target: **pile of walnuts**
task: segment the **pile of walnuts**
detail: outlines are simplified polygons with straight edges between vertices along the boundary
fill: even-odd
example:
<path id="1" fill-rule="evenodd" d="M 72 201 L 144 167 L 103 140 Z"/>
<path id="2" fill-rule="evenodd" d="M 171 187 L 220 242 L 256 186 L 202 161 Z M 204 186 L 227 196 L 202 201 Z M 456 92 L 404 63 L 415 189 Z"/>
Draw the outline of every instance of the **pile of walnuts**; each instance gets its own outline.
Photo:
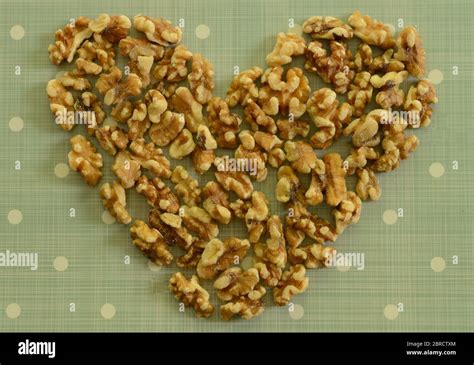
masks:
<path id="1" fill-rule="evenodd" d="M 86 136 L 78 134 L 70 139 L 69 166 L 82 175 L 87 185 L 96 186 L 102 177 L 103 159 L 90 140 L 95 139 L 105 152 L 116 158 L 111 167 L 117 178 L 100 186 L 100 196 L 105 207 L 118 222 L 129 225 L 133 244 L 157 265 L 170 265 L 174 259 L 170 246 L 177 245 L 184 253 L 175 260 L 179 268 L 194 268 L 197 274 L 188 279 L 179 271 L 170 278 L 170 289 L 179 301 L 194 308 L 197 316 L 209 317 L 215 310 L 208 293 L 199 283 L 200 279 L 213 280 L 217 295 L 224 303 L 219 307 L 222 318 L 227 320 L 236 315 L 248 320 L 264 311 L 263 297 L 270 288 L 274 301 L 279 306 L 287 305 L 293 296 L 306 290 L 308 285 L 307 268 L 324 267 L 336 250 L 325 243 L 334 241 L 350 225 L 359 222 L 362 200 L 378 200 L 382 194 L 376 173 L 392 171 L 418 147 L 419 139 L 407 130 L 428 125 L 437 99 L 433 85 L 425 78 L 425 53 L 420 36 L 414 27 L 406 27 L 395 38 L 388 26 L 356 11 L 345 22 L 330 16 L 313 16 L 303 23 L 303 32 L 311 37 L 310 43 L 298 34 L 279 32 L 274 49 L 266 57 L 268 68 L 253 67 L 234 76 L 225 99 L 213 95 L 214 73 L 212 64 L 200 54 L 194 54 L 181 44 L 182 31 L 168 20 L 138 15 L 131 20 L 123 15 L 100 15 L 95 19 L 80 17 L 55 33 L 55 41 L 48 49 L 52 64 L 74 63 L 75 68 L 47 84 L 51 112 L 56 115 L 71 112 L 93 112 L 85 125 Z M 151 206 L 148 222 L 133 219 L 127 210 L 126 190 L 134 188 Z M 173 169 L 163 150 L 165 146 L 171 159 L 190 157 L 197 175 L 213 170 L 215 179 L 202 186 L 181 165 Z M 232 224 L 233 218 L 242 219 L 248 230 L 248 237 L 219 239 L 219 225 Z M 343 135 L 352 140 L 353 148 L 347 157 L 333 152 L 318 156 L 315 150 L 325 150 Z M 255 161 L 255 174 L 217 167 L 230 158 Z M 274 196 L 268 197 L 253 185 L 265 181 L 271 167 L 278 170 Z M 332 207 L 333 222 L 328 221 L 311 212 L 309 208 L 323 203 Z M 270 213 L 269 198 L 286 204 L 289 213 L 283 217 Z M 308 76 L 318 74 L 328 86 L 311 92 Z M 253 250 L 254 265 L 245 271 L 239 266 L 249 250 Z M 347 175 L 358 175 L 355 191 L 348 191 L 345 180 Z M 401 87 L 410 75 L 419 80 L 405 93 Z M 289 66 L 295 57 L 305 57 L 304 69 Z M 116 66 L 117 52 L 129 61 L 123 70 Z M 70 132 L 78 121 L 68 119 L 59 126 Z M 352 53 L 347 42 L 355 37 L 359 39 L 357 51 Z M 144 36 L 136 39 L 128 34 L 132 26 Z M 118 122 L 114 127 L 103 122 L 107 115 Z M 242 106 L 244 123 L 241 116 L 231 111 Z M 309 185 L 302 182 L 301 175 L 309 175 Z M 405 112 L 394 115 L 386 111 L 392 109 Z M 368 111 L 371 101 L 379 106 Z M 316 132 L 309 136 L 311 122 Z"/>

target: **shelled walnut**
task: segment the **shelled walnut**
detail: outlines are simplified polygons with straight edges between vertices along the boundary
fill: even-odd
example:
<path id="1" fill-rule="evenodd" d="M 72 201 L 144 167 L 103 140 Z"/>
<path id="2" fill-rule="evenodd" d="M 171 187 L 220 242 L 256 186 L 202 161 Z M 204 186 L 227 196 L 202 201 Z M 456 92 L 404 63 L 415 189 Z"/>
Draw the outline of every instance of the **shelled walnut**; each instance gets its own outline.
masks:
<path id="1" fill-rule="evenodd" d="M 229 196 L 227 192 L 217 183 L 213 181 L 209 181 L 206 185 L 202 190 L 203 204 L 204 209 L 209 213 L 211 217 L 222 224 L 226 224 L 230 223 L 232 217 L 231 212 L 229 209 Z"/>
<path id="2" fill-rule="evenodd" d="M 149 223 L 151 227 L 157 229 L 163 237 L 166 243 L 171 246 L 175 245 L 186 251 L 193 243 L 193 237 L 188 232 L 186 228 L 182 226 L 182 220 L 180 216 L 175 214 L 165 212 L 165 213 L 157 209 L 150 210 L 149 219 Z"/>
<path id="3" fill-rule="evenodd" d="M 112 166 L 112 170 L 118 178 L 122 186 L 126 189 L 133 187 L 135 183 L 139 178 L 141 174 L 141 167 L 140 163 L 133 159 L 129 151 L 122 151 L 117 154 L 115 158 L 115 162 Z"/>
<path id="4" fill-rule="evenodd" d="M 219 157 L 215 159 L 214 164 L 218 170 L 215 174 L 215 178 L 223 188 L 227 191 L 232 191 L 241 199 L 248 199 L 251 195 L 254 189 L 253 185 L 251 180 L 247 174 L 241 171 L 226 171 L 226 159 Z"/>
<path id="5" fill-rule="evenodd" d="M 132 243 L 150 259 L 154 263 L 160 266 L 168 265 L 173 261 L 173 256 L 169 249 L 168 245 L 164 241 L 160 233 L 155 229 L 148 226 L 144 221 L 136 220 L 130 228 Z"/>
<path id="6" fill-rule="evenodd" d="M 170 278 L 169 285 L 171 291 L 180 302 L 184 303 L 184 305 L 193 307 L 197 317 L 210 317 L 215 309 L 209 300 L 209 293 L 203 288 L 202 288 L 199 283 L 198 279 L 194 274 L 189 281 L 183 274 L 177 272 Z"/>
<path id="7" fill-rule="evenodd" d="M 348 23 L 354 30 L 354 34 L 367 44 L 377 46 L 383 49 L 393 48 L 395 45 L 395 40 L 389 27 L 386 25 L 373 19 L 367 15 L 362 15 L 357 9 L 348 19 Z"/>
<path id="8" fill-rule="evenodd" d="M 142 82 L 136 74 L 130 73 L 126 79 L 122 81 L 122 71 L 114 65 L 110 70 L 108 74 L 102 74 L 98 79 L 95 86 L 99 93 L 104 96 L 104 103 L 107 105 L 117 104 L 123 101 L 130 96 L 138 96 L 141 92 Z"/>
<path id="9" fill-rule="evenodd" d="M 333 210 L 333 214 L 336 222 L 336 233 L 340 234 L 344 231 L 346 227 L 359 221 L 361 212 L 361 200 L 354 192 L 348 191 L 345 195 L 341 200 L 337 207 Z"/>
<path id="10" fill-rule="evenodd" d="M 142 168 L 149 170 L 153 174 L 159 177 L 169 178 L 171 175 L 170 163 L 160 148 L 156 148 L 152 142 L 146 143 L 144 139 L 140 138 L 135 140 L 129 145 L 129 149 L 131 152 L 132 158 L 140 163 Z"/>
<path id="11" fill-rule="evenodd" d="M 147 16 L 141 15 L 136 15 L 133 19 L 133 24 L 136 29 L 141 32 L 145 33 L 148 40 L 166 47 L 178 44 L 181 40 L 182 36 L 182 30 L 178 27 L 173 27 L 170 21 L 162 18 L 158 18 L 154 19 Z"/>
<path id="12" fill-rule="evenodd" d="M 431 121 L 432 112 L 433 112 L 431 104 L 436 104 L 438 100 L 434 86 L 429 80 L 421 80 L 415 85 L 411 86 L 408 92 L 404 106 L 405 110 L 410 112 L 409 115 L 414 120 L 409 120 L 406 122 L 415 127 L 419 127 L 417 126 L 425 127 L 429 125 Z"/>
<path id="13" fill-rule="evenodd" d="M 121 223 L 125 224 L 129 224 L 132 220 L 132 218 L 126 209 L 126 199 L 125 190 L 122 185 L 115 181 L 112 184 L 106 183 L 101 186 L 100 191 L 100 196 L 105 207 L 113 217 L 117 219 Z"/>
<path id="14" fill-rule="evenodd" d="M 253 163 L 253 167 L 250 172 L 250 177 L 258 182 L 263 182 L 266 178 L 268 173 L 268 169 L 266 167 L 267 157 L 267 153 L 260 148 L 260 146 L 255 143 L 254 137 L 250 131 L 244 130 L 239 134 L 239 138 L 241 142 L 240 146 L 236 149 L 234 155 L 236 159 L 242 161 L 246 162 L 249 166 Z"/>
<path id="15" fill-rule="evenodd" d="M 212 98 L 212 93 L 214 89 L 214 73 L 212 64 L 207 60 L 200 54 L 194 54 L 192 60 L 192 71 L 188 75 L 188 81 L 192 92 L 197 102 L 204 105 Z"/>
<path id="16" fill-rule="evenodd" d="M 204 125 L 200 125 L 197 130 L 196 137 L 196 146 L 192 153 L 192 157 L 193 165 L 195 169 L 198 174 L 202 174 L 209 170 L 213 163 L 215 158 L 215 151 L 217 148 L 217 141 L 215 140 L 208 127 Z"/>
<path id="17" fill-rule="evenodd" d="M 259 241 L 261 236 L 265 231 L 265 224 L 267 219 L 269 215 L 269 208 L 268 206 L 269 202 L 267 198 L 263 192 L 254 191 L 250 201 L 244 218 L 246 226 L 249 232 L 249 240 L 251 243 L 255 243 Z"/>
<path id="18" fill-rule="evenodd" d="M 184 226 L 190 231 L 195 233 L 199 239 L 208 241 L 218 236 L 219 232 L 219 229 L 216 223 L 208 213 L 203 209 L 197 206 L 193 206 L 189 207 L 185 205 L 180 208 L 180 215 L 182 219 Z"/>
<path id="19" fill-rule="evenodd" d="M 415 27 L 410 26 L 404 28 L 399 34 L 397 40 L 397 51 L 394 55 L 395 59 L 404 62 L 409 73 L 418 78 L 424 77 L 425 69 L 425 50 L 423 46 L 422 41 Z"/>
<path id="20" fill-rule="evenodd" d="M 378 200 L 381 194 L 381 190 L 380 185 L 377 178 L 375 174 L 372 170 L 366 169 L 357 169 L 356 173 L 358 177 L 358 181 L 355 189 L 358 196 L 363 200 L 368 200 L 366 199 L 374 200 Z"/>
<path id="21" fill-rule="evenodd" d="M 306 276 L 306 270 L 303 265 L 294 265 L 296 266 L 291 266 L 288 270 L 284 272 L 281 279 L 278 283 L 278 285 L 274 288 L 273 293 L 275 303 L 280 306 L 287 305 L 292 297 L 297 294 L 304 292 L 307 288 L 309 280 Z"/>
<path id="22" fill-rule="evenodd" d="M 268 65 L 272 67 L 277 66 L 281 66 L 292 62 L 292 58 L 304 54 L 306 47 L 304 39 L 300 36 L 296 34 L 290 33 L 285 34 L 281 32 L 277 36 L 276 43 L 271 53 L 267 55 L 266 60 Z"/>
<path id="23" fill-rule="evenodd" d="M 179 165 L 173 171 L 171 178 L 172 181 L 175 185 L 175 191 L 178 196 L 186 205 L 190 206 L 194 206 L 199 204 L 201 200 L 201 189 L 199 188 L 198 181 L 192 178 L 189 174 L 184 167 Z"/>
<path id="24" fill-rule="evenodd" d="M 103 165 L 102 155 L 96 151 L 95 147 L 82 135 L 76 135 L 70 139 L 71 149 L 68 155 L 69 166 L 70 166 L 72 170 L 79 172 L 82 176 L 87 184 L 94 187 L 102 177 L 101 169 Z"/>
<path id="25" fill-rule="evenodd" d="M 312 39 L 327 39 L 332 40 L 347 39 L 351 39 L 353 36 L 353 31 L 351 27 L 343 22 L 339 19 L 331 16 L 312 16 L 306 20 L 303 24 L 303 32 L 311 35 Z"/>
<path id="26" fill-rule="evenodd" d="M 288 257 L 289 261 L 293 264 L 303 264 L 307 268 L 314 268 L 325 267 L 329 258 L 330 258 L 336 254 L 336 250 L 332 247 L 328 246 L 318 243 L 314 243 L 309 245 L 304 246 L 292 247 L 288 250 Z"/>
<path id="27" fill-rule="evenodd" d="M 174 110 L 175 111 L 184 115 L 186 126 L 192 133 L 196 133 L 199 125 L 203 124 L 203 120 L 202 105 L 196 100 L 191 92 L 188 88 L 184 87 L 178 87 L 175 92 L 171 99 L 171 105 Z"/>
<path id="28" fill-rule="evenodd" d="M 210 130 L 216 138 L 219 148 L 233 148 L 237 147 L 237 134 L 239 130 L 241 122 L 241 118 L 230 112 L 227 102 L 218 97 L 214 97 L 209 102 L 207 108 L 207 116 Z"/>
<path id="29" fill-rule="evenodd" d="M 138 193 L 144 195 L 149 205 L 153 206 L 155 208 L 171 213 L 177 213 L 180 206 L 179 201 L 175 194 L 171 190 L 160 178 L 156 177 L 151 180 L 144 175 L 143 175 L 138 178 L 136 185 L 136 189 Z"/>
<path id="30" fill-rule="evenodd" d="M 127 133 L 123 130 L 121 128 L 107 125 L 96 129 L 95 132 L 95 136 L 98 141 L 103 149 L 109 153 L 110 155 L 115 156 L 118 151 L 122 151 L 128 146 L 129 140 Z"/>
<path id="31" fill-rule="evenodd" d="M 234 77 L 227 91 L 227 96 L 225 101 L 231 108 L 239 104 L 245 107 L 250 100 L 257 101 L 259 93 L 258 86 L 256 85 L 257 81 L 263 73 L 262 69 L 258 67 L 252 67 L 251 69 L 243 71 Z"/>
<path id="32" fill-rule="evenodd" d="M 152 141 L 158 146 L 163 147 L 169 145 L 179 134 L 183 130 L 185 123 L 184 117 L 177 113 L 167 110 L 161 116 L 159 123 L 154 123 L 149 130 L 149 135 Z"/>
<path id="33" fill-rule="evenodd" d="M 242 240 L 234 237 L 230 237 L 222 241 L 216 238 L 209 241 L 205 247 L 200 260 L 197 266 L 197 273 L 200 278 L 207 279 L 213 278 L 221 272 L 238 263 L 245 257 L 250 246 L 249 240 Z"/>
<path id="34" fill-rule="evenodd" d="M 173 48 L 168 48 L 165 52 L 162 59 L 158 62 L 152 72 L 153 76 L 159 81 L 164 81 L 172 83 L 176 83 L 185 79 L 188 74 L 187 64 L 192 58 L 193 54 L 183 45 L 179 45 Z"/>

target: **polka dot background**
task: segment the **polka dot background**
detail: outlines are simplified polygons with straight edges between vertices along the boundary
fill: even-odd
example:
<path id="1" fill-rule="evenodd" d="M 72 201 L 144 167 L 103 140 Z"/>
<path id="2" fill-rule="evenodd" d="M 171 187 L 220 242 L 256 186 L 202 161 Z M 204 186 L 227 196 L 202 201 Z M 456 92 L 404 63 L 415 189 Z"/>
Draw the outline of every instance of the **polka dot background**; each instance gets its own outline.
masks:
<path id="1" fill-rule="evenodd" d="M 139 13 L 168 18 L 175 23 L 184 19 L 183 42 L 192 52 L 201 53 L 213 63 L 216 80 L 215 95 L 224 97 L 235 65 L 244 70 L 252 66 L 265 67 L 265 55 L 271 51 L 277 32 L 302 33 L 302 23 L 309 15 L 331 15 L 346 18 L 350 9 L 341 2 L 328 2 L 322 9 L 312 1 L 275 0 L 271 8 L 262 2 L 249 2 L 250 7 L 231 0 L 207 0 L 205 8 L 180 6 L 170 0 L 162 0 L 158 9 L 154 0 L 136 3 L 125 0 L 109 2 L 63 0 L 61 7 L 44 2 L 32 3 L 27 7 L 13 1 L 0 3 L 0 18 L 2 53 L 0 112 L 3 129 L 0 135 L 0 189 L 2 197 L 0 201 L 0 251 L 38 253 L 38 269 L 0 267 L 1 304 L 5 314 L 0 317 L 0 331 L 241 331 L 474 331 L 474 317 L 470 303 L 474 301 L 472 290 L 472 223 L 474 219 L 472 184 L 474 173 L 472 169 L 474 124 L 470 118 L 474 113 L 471 97 L 473 68 L 471 52 L 474 34 L 464 27 L 471 22 L 474 3 L 450 3 L 450 10 L 428 1 L 402 0 L 398 2 L 368 1 L 363 10 L 399 31 L 398 21 L 401 17 L 406 25 L 416 24 L 426 46 L 427 66 L 425 76 L 436 86 L 439 102 L 434 108 L 431 126 L 409 131 L 421 139 L 417 151 L 392 173 L 378 175 L 382 188 L 382 198 L 376 202 L 364 202 L 359 224 L 347 228 L 334 244 L 338 252 L 365 254 L 364 270 L 349 266 L 308 270 L 309 289 L 295 298 L 293 310 L 269 305 L 261 316 L 251 321 L 220 321 L 217 312 L 212 320 L 197 320 L 189 308 L 183 314 L 168 289 L 168 281 L 177 266 L 161 267 L 148 260 L 131 244 L 129 227 L 118 223 L 103 207 L 96 187 L 88 187 L 78 174 L 67 166 L 68 138 L 77 133 L 85 133 L 81 125 L 68 134 L 54 124 L 45 93 L 46 82 L 72 69 L 74 63 L 53 67 L 47 56 L 48 44 L 54 41 L 54 32 L 76 15 L 93 15 L 102 12 L 132 16 Z M 131 189 L 127 190 L 127 207 L 135 219 L 146 220 L 149 207 L 144 198 Z M 248 235 L 243 223 L 219 227 L 223 237 Z M 102 182 L 112 182 L 115 177 L 111 169 L 113 158 L 101 150 L 104 158 Z M 267 181 L 255 187 L 272 197 L 276 180 L 272 169 Z M 313 91 L 324 86 L 315 74 L 307 74 Z M 343 139 L 329 150 L 348 154 L 348 146 Z M 213 304 L 218 308 L 219 302 L 209 280 L 202 285 L 210 291 Z M 242 260 L 243 268 L 253 267 L 251 256 Z M 173 168 L 179 163 L 192 171 L 189 161 L 172 161 Z M 283 207 L 271 200 L 272 213 L 280 212 Z M 105 125 L 124 126 L 108 116 Z M 313 209 L 323 216 L 330 213 L 318 206 Z M 433 19 L 443 19 L 444 33 Z M 300 56 L 293 65 L 302 67 L 305 61 Z M 172 248 L 175 259 L 183 254 L 178 248 Z M 269 289 L 265 300 L 270 305 L 272 293 Z M 15 161 L 21 161 L 21 170 L 14 170 Z M 404 303 L 404 312 L 398 312 L 398 302 Z M 70 207 L 75 209 L 75 217 L 70 216 Z M 453 161 L 458 161 L 459 169 L 454 169 Z M 400 218 L 397 213 L 401 207 L 404 213 Z M 193 270 L 183 270 L 188 277 Z M 18 65 L 22 73 L 14 74 Z"/>

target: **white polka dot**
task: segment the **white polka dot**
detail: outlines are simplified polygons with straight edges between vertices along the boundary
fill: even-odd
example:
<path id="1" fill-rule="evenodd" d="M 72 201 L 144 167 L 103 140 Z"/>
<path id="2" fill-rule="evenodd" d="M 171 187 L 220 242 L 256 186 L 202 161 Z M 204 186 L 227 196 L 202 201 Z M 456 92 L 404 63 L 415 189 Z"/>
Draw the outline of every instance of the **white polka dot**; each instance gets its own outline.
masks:
<path id="1" fill-rule="evenodd" d="M 117 127 L 117 123 L 116 120 L 111 117 L 108 117 L 104 120 L 103 125 L 104 126 Z"/>
<path id="2" fill-rule="evenodd" d="M 384 311 L 384 315 L 387 319 L 392 320 L 396 319 L 398 317 L 399 313 L 397 306 L 392 304 L 389 304 L 385 306 Z"/>
<path id="3" fill-rule="evenodd" d="M 12 304 L 7 305 L 6 310 L 6 314 L 8 318 L 14 319 L 20 316 L 21 312 L 21 308 L 18 304 L 14 303 L 10 303 Z"/>
<path id="4" fill-rule="evenodd" d="M 294 26 L 293 27 L 289 27 L 287 33 L 291 33 L 296 34 L 300 36 L 303 34 L 303 27 L 299 24 L 294 24 Z"/>
<path id="5" fill-rule="evenodd" d="M 113 224 L 117 221 L 116 220 L 107 210 L 103 210 L 105 211 L 102 214 L 102 219 L 103 223 L 108 224 Z"/>
<path id="6" fill-rule="evenodd" d="M 210 34 L 210 30 L 208 26 L 204 24 L 201 24 L 197 26 L 195 30 L 195 33 L 198 39 L 204 39 L 208 38 Z"/>
<path id="7" fill-rule="evenodd" d="M 437 272 L 441 272 L 446 268 L 446 264 L 445 260 L 441 257 L 434 257 L 431 261 L 431 267 L 433 271 Z"/>
<path id="8" fill-rule="evenodd" d="M 350 266 L 338 265 L 336 267 L 338 271 L 342 272 L 346 272 L 350 270 Z"/>
<path id="9" fill-rule="evenodd" d="M 65 71 L 60 71 L 56 73 L 55 78 L 55 79 L 59 79 L 63 77 L 66 73 Z"/>
<path id="10" fill-rule="evenodd" d="M 241 266 L 243 270 L 248 270 L 253 267 L 254 262 L 252 257 L 246 256 L 242 261 Z"/>
<path id="11" fill-rule="evenodd" d="M 394 25 L 392 24 L 386 24 L 390 31 L 392 35 L 395 35 L 396 33 L 396 29 Z"/>
<path id="12" fill-rule="evenodd" d="M 428 77 L 429 81 L 434 84 L 440 84 L 443 80 L 443 74 L 441 70 L 436 69 L 429 71 Z"/>
<path id="13" fill-rule="evenodd" d="M 115 306 L 109 303 L 107 303 L 102 306 L 100 311 L 103 318 L 106 319 L 111 319 L 115 316 L 116 312 L 116 310 Z"/>
<path id="14" fill-rule="evenodd" d="M 14 209 L 14 210 L 9 211 L 8 216 L 8 220 L 10 224 L 17 224 L 21 223 L 22 219 L 23 219 L 22 212 L 18 210 Z"/>
<path id="15" fill-rule="evenodd" d="M 67 176 L 68 176 L 70 170 L 68 165 L 64 163 L 59 163 L 55 165 L 54 171 L 55 175 L 59 178 L 64 178 Z"/>
<path id="16" fill-rule="evenodd" d="M 397 221 L 397 215 L 396 211 L 392 210 L 386 210 L 383 214 L 383 220 L 385 224 L 391 225 L 395 224 Z"/>
<path id="17" fill-rule="evenodd" d="M 290 306 L 289 309 L 289 314 L 292 319 L 297 320 L 301 319 L 303 317 L 304 313 L 304 309 L 301 305 L 297 304 L 294 304 L 292 308 Z"/>
<path id="18" fill-rule="evenodd" d="M 162 266 L 156 264 L 150 260 L 149 259 L 147 264 L 149 269 L 153 272 L 157 272 L 161 270 Z"/>
<path id="19" fill-rule="evenodd" d="M 20 40 L 24 37 L 25 33 L 25 32 L 24 28 L 20 25 L 14 25 L 10 30 L 10 35 L 12 39 L 16 40 Z"/>
<path id="20" fill-rule="evenodd" d="M 441 177 L 444 173 L 445 171 L 444 167 L 441 163 L 437 162 L 433 163 L 432 163 L 429 168 L 429 172 L 431 176 L 436 178 Z"/>
<path id="21" fill-rule="evenodd" d="M 10 130 L 14 132 L 18 132 L 22 130 L 24 126 L 24 122 L 22 118 L 18 117 L 12 117 L 9 122 L 9 126 Z"/>
<path id="22" fill-rule="evenodd" d="M 55 258 L 53 264 L 55 270 L 60 272 L 65 271 L 68 267 L 68 260 L 66 257 L 62 256 L 59 256 Z"/>

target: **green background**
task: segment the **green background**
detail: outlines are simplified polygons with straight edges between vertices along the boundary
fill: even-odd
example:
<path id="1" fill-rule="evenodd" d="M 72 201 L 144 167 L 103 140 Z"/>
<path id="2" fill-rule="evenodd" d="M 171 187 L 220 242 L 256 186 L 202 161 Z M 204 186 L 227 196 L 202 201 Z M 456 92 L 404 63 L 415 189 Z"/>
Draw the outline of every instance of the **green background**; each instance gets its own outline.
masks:
<path id="1" fill-rule="evenodd" d="M 0 102 L 0 251 L 39 253 L 39 269 L 0 267 L 0 330 L 5 331 L 473 331 L 473 205 L 472 162 L 474 126 L 472 85 L 473 77 L 473 3 L 467 0 L 446 2 L 424 1 L 238 1 L 75 1 L 1 1 L 0 6 L 0 67 L 1 77 Z M 421 142 L 415 154 L 393 173 L 381 176 L 382 196 L 381 201 L 364 204 L 360 223 L 348 229 L 335 244 L 341 252 L 365 253 L 365 270 L 343 272 L 334 268 L 309 272 L 310 286 L 305 294 L 293 298 L 299 313 L 304 310 L 303 318 L 293 319 L 287 308 L 269 306 L 261 316 L 253 320 L 224 322 L 216 314 L 209 320 L 195 319 L 192 309 L 180 314 L 177 302 L 167 290 L 168 277 L 177 269 L 173 267 L 151 271 L 146 259 L 131 245 L 127 227 L 119 224 L 105 225 L 101 219 L 103 208 L 96 189 L 87 187 L 78 174 L 72 172 L 64 179 L 55 177 L 55 164 L 67 162 L 68 135 L 54 124 L 45 91 L 46 83 L 67 66 L 57 68 L 49 62 L 46 52 L 55 30 L 79 15 L 94 17 L 99 13 L 162 16 L 172 20 L 185 19 L 183 43 L 194 52 L 200 52 L 214 64 L 216 76 L 216 95 L 224 96 L 236 64 L 242 70 L 257 65 L 264 67 L 265 55 L 272 49 L 277 31 L 287 31 L 289 18 L 300 24 L 310 15 L 331 15 L 345 19 L 356 9 L 397 27 L 399 18 L 418 27 L 427 50 L 427 70 L 439 69 L 445 78 L 437 87 L 439 101 L 430 127 L 416 132 Z M 129 204 L 134 217 L 144 219 L 147 207 L 142 196 L 129 191 Z M 404 216 L 391 226 L 381 219 L 386 210 L 403 208 Z M 403 310 L 393 321 L 384 317 L 384 307 L 403 303 Z M 68 269 L 61 272 L 54 270 L 53 262 L 58 255 L 68 258 Z M 441 272 L 434 272 L 429 264 L 434 257 L 444 258 L 447 267 Z M 25 127 L 19 132 L 10 131 L 9 122 L 12 117 L 22 117 Z M 101 317 L 101 308 L 107 302 L 116 308 L 115 316 L 108 320 Z M 199 24 L 206 24 L 211 31 L 208 39 L 198 39 L 194 31 Z M 23 218 L 20 224 L 10 224 L 6 216 L 13 209 L 21 210 Z M 26 31 L 22 40 L 10 38 L 10 27 L 20 24 Z M 430 176 L 429 167 L 436 162 L 444 166 L 445 174 L 437 178 Z M 8 317 L 5 310 L 12 302 L 21 307 L 21 314 L 14 319 Z M 241 224 L 222 229 L 222 237 L 231 234 L 244 235 Z M 106 155 L 103 182 L 112 180 L 111 159 Z M 257 188 L 272 194 L 274 178 Z M 313 89 L 322 85 L 315 75 L 309 75 Z M 283 207 L 272 201 L 272 212 L 278 214 Z M 21 76 L 13 74 L 16 65 L 21 65 Z M 76 218 L 69 217 L 69 208 L 76 208 Z M 69 312 L 69 303 L 76 303 L 76 312 Z M 452 75 L 453 66 L 458 66 L 459 75 Z M 21 170 L 15 170 L 15 161 L 21 161 Z M 459 170 L 452 170 L 453 161 L 458 161 Z M 453 264 L 452 256 L 459 257 L 459 264 Z M 131 261 L 124 265 L 127 254 Z M 214 305 L 218 299 L 212 294 Z"/>

